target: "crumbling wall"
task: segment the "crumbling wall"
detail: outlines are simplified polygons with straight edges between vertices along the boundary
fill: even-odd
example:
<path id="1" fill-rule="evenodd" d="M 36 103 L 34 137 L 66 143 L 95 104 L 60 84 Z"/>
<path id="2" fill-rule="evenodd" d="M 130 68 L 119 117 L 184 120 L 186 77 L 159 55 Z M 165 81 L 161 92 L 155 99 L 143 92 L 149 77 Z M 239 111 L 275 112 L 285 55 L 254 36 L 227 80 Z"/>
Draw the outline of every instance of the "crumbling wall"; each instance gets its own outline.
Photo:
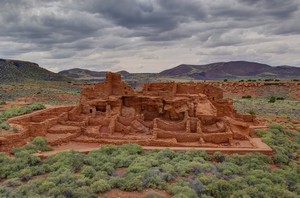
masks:
<path id="1" fill-rule="evenodd" d="M 157 128 L 168 131 L 179 131 L 186 132 L 186 120 L 180 121 L 182 122 L 178 122 L 174 123 L 176 122 L 168 123 L 163 121 L 159 119 L 156 119 L 157 124 Z"/>

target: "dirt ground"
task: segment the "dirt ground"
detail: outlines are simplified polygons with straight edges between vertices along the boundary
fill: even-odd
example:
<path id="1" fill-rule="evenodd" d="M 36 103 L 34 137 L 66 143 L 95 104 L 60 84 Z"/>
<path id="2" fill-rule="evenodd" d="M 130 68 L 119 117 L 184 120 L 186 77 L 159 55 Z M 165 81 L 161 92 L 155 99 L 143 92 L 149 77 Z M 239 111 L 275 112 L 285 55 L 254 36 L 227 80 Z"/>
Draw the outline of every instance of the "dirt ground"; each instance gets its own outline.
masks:
<path id="1" fill-rule="evenodd" d="M 99 197 L 119 198 L 143 198 L 149 193 L 157 193 L 164 196 L 165 198 L 169 198 L 171 197 L 166 191 L 154 189 L 147 189 L 140 192 L 134 191 L 135 192 L 130 192 L 122 191 L 118 189 L 113 189 L 103 194 L 102 193 Z"/>

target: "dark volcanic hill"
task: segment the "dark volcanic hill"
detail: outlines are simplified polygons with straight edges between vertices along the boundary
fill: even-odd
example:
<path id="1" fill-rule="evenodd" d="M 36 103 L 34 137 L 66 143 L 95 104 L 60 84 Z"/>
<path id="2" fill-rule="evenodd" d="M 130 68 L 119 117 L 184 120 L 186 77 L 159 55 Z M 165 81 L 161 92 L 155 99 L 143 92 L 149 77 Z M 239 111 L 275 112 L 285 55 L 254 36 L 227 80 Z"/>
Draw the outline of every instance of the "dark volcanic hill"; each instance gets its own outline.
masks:
<path id="1" fill-rule="evenodd" d="M 232 78 L 255 77 L 270 77 L 281 78 L 296 77 L 300 77 L 300 67 L 284 66 L 280 66 L 274 67 L 264 64 L 252 62 L 240 61 L 234 61 L 230 62 L 223 62 L 215 63 L 204 65 L 181 65 L 161 72 L 157 75 L 161 76 L 177 78 L 182 78 L 205 79 L 217 79 Z"/>
<path id="2" fill-rule="evenodd" d="M 0 82 L 20 82 L 28 80 L 41 81 L 63 81 L 70 80 L 64 76 L 61 75 L 47 70 L 39 66 L 38 64 L 30 62 L 16 60 L 12 60 L 0 59 Z"/>
<path id="3" fill-rule="evenodd" d="M 88 70 L 87 69 L 73 68 L 75 69 L 64 70 L 59 72 L 58 74 L 62 75 L 67 77 L 74 78 L 82 80 L 99 80 L 103 79 L 104 80 L 106 75 L 106 71 L 99 71 L 101 72 Z M 129 73 L 126 71 L 120 71 L 117 73 L 120 73 L 124 79 Z"/>
<path id="4" fill-rule="evenodd" d="M 145 82 L 146 81 L 162 81 L 176 79 L 185 79 L 190 80 L 194 79 L 197 80 L 222 79 L 229 78 L 227 79 L 250 78 L 300 78 L 300 67 L 284 66 L 277 66 L 275 67 L 264 64 L 254 62 L 238 61 L 232 61 L 230 62 L 222 62 L 214 63 L 203 65 L 193 65 L 183 64 L 156 74 L 154 73 L 150 74 L 136 73 L 129 73 L 126 71 L 120 71 L 121 74 L 124 80 L 129 81 Z M 107 72 L 101 71 L 99 72 L 76 68 L 75 69 L 65 70 L 58 73 L 60 74 L 69 77 L 87 81 L 100 81 L 105 79 L 105 73 Z"/>

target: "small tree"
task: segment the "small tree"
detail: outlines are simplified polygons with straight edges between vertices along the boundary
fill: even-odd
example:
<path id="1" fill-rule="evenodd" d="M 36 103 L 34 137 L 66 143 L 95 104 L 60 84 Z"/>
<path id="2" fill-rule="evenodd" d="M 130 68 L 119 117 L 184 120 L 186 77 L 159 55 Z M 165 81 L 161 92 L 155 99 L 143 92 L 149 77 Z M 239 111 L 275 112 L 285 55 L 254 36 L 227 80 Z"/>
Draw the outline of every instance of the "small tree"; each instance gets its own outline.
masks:
<path id="1" fill-rule="evenodd" d="M 272 96 L 271 96 L 268 102 L 271 103 L 275 103 L 276 99 L 276 97 Z"/>

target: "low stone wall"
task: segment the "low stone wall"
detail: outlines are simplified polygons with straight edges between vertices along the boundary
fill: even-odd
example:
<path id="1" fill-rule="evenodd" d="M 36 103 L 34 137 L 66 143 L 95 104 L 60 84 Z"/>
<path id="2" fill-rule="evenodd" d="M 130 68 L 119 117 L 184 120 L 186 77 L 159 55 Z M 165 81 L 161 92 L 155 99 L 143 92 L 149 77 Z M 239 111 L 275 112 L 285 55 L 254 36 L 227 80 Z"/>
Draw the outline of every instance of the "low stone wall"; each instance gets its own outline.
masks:
<path id="1" fill-rule="evenodd" d="M 17 133 L 9 132 L 11 133 L 2 134 L 0 137 L 0 151 L 9 152 L 12 148 L 17 147 L 18 147 L 22 146 L 26 144 L 26 140 L 30 137 L 29 130 L 27 127 L 20 127 L 19 132 Z"/>
<path id="2" fill-rule="evenodd" d="M 181 133 L 170 131 L 166 131 L 157 129 L 157 136 L 158 140 L 159 138 L 163 139 L 174 138 L 178 141 L 176 142 L 199 142 L 200 138 L 200 134 L 196 133 Z"/>
<path id="3" fill-rule="evenodd" d="M 207 142 L 215 143 L 216 144 L 225 143 L 229 143 L 232 138 L 233 138 L 233 134 L 230 132 L 227 132 L 223 133 L 215 133 L 207 134 L 203 133 L 203 139 Z"/>
<path id="4" fill-rule="evenodd" d="M 156 119 L 157 124 L 157 128 L 168 131 L 186 131 L 186 122 L 185 120 L 180 122 L 172 123 L 168 123 L 163 121 L 159 119 Z"/>

